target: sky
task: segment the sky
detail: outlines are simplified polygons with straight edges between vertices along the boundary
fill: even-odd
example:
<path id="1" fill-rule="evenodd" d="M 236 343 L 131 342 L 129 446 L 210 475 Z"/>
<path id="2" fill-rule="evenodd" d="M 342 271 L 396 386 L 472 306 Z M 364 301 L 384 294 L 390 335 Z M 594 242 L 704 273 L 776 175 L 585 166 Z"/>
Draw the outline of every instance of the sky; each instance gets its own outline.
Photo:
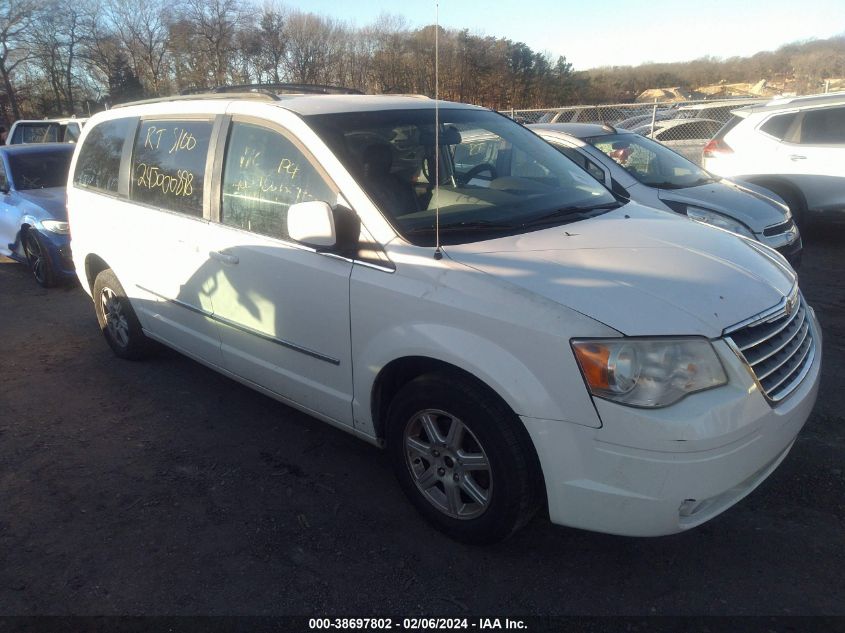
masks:
<path id="1" fill-rule="evenodd" d="M 717 57 L 748 56 L 762 50 L 773 50 L 786 43 L 813 38 L 821 39 L 845 32 L 845 0 L 708 0 L 702 1 L 592 0 L 439 0 L 440 24 L 446 28 L 467 29 L 474 34 L 495 36 L 523 42 L 536 51 L 565 56 L 579 70 L 609 65 L 635 65 L 648 61 L 659 62 L 686 61 L 708 55 Z M 343 20 L 360 27 L 373 22 L 382 13 L 403 16 L 412 28 L 435 22 L 435 0 L 405 0 L 401 2 L 377 0 L 282 0 L 282 5 Z"/>

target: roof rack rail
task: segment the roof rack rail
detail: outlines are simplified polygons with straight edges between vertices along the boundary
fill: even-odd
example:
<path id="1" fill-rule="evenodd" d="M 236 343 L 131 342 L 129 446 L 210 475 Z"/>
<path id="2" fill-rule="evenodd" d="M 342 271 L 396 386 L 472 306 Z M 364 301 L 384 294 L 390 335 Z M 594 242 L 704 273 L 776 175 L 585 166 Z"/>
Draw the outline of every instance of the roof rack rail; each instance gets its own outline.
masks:
<path id="1" fill-rule="evenodd" d="M 178 95 L 167 96 L 129 102 L 113 105 L 112 109 L 132 106 L 159 103 L 178 101 L 202 99 L 230 99 L 237 98 L 276 101 L 280 100 L 277 94 L 263 91 L 249 91 L 237 93 L 219 93 L 204 91 L 196 91 L 194 92 L 184 92 Z"/>
<path id="2" fill-rule="evenodd" d="M 291 83 L 264 83 L 262 84 L 244 84 L 225 86 L 219 86 L 211 89 L 211 93 L 250 92 L 248 91 L 265 92 L 276 94 L 333 94 L 360 95 L 365 93 L 357 89 L 337 86 L 313 84 Z"/>

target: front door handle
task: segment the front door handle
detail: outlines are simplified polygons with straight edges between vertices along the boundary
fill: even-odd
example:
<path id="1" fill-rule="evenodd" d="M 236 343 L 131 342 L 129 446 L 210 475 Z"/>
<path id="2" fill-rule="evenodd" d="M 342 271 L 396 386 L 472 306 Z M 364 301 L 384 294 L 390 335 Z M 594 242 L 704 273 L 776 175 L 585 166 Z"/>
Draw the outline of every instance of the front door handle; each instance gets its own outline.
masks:
<path id="1" fill-rule="evenodd" d="M 792 161 L 796 161 L 805 160 L 807 156 L 793 154 L 788 156 Z"/>
<path id="2" fill-rule="evenodd" d="M 226 264 L 235 265 L 239 263 L 239 259 L 236 255 L 232 255 L 224 252 L 218 251 L 212 251 L 208 253 L 211 258 Z"/>

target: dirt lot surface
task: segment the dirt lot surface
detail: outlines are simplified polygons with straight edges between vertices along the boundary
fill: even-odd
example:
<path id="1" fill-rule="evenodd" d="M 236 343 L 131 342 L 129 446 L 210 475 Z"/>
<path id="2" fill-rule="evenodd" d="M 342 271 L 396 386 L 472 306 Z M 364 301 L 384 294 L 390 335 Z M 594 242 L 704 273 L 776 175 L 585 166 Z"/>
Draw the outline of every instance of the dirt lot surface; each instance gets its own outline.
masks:
<path id="1" fill-rule="evenodd" d="M 759 489 L 727 513 L 690 533 L 654 539 L 621 538 L 556 527 L 541 515 L 513 539 L 489 549 L 458 545 L 427 526 L 404 498 L 381 451 L 235 383 L 175 353 L 166 352 L 150 362 L 132 363 L 114 358 L 98 330 L 89 298 L 77 287 L 41 290 L 20 265 L 5 261 L 0 267 L 0 614 L 320 614 L 343 615 L 628 614 L 845 614 L 845 381 L 845 227 L 808 233 L 801 286 L 824 326 L 824 370 L 819 402 L 788 459 Z"/>

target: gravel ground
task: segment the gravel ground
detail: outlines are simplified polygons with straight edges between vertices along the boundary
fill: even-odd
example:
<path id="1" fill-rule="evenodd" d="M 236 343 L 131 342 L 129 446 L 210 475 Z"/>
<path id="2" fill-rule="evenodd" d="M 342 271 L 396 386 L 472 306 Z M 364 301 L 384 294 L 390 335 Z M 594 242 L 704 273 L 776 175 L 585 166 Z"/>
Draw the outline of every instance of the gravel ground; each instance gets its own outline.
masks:
<path id="1" fill-rule="evenodd" d="M 100 337 L 89 298 L 77 287 L 41 290 L 20 264 L 0 262 L 0 613 L 4 614 L 423 615 L 543 614 L 704 615 L 845 614 L 845 500 L 845 392 L 841 378 L 845 352 L 845 227 L 829 227 L 806 234 L 802 286 L 824 328 L 824 369 L 819 402 L 788 459 L 759 489 L 724 515 L 688 533 L 653 539 L 622 538 L 557 527 L 541 515 L 513 539 L 489 549 L 455 544 L 427 526 L 404 499 L 381 451 L 229 380 L 177 354 L 166 351 L 152 361 L 135 363 L 117 360 Z"/>

